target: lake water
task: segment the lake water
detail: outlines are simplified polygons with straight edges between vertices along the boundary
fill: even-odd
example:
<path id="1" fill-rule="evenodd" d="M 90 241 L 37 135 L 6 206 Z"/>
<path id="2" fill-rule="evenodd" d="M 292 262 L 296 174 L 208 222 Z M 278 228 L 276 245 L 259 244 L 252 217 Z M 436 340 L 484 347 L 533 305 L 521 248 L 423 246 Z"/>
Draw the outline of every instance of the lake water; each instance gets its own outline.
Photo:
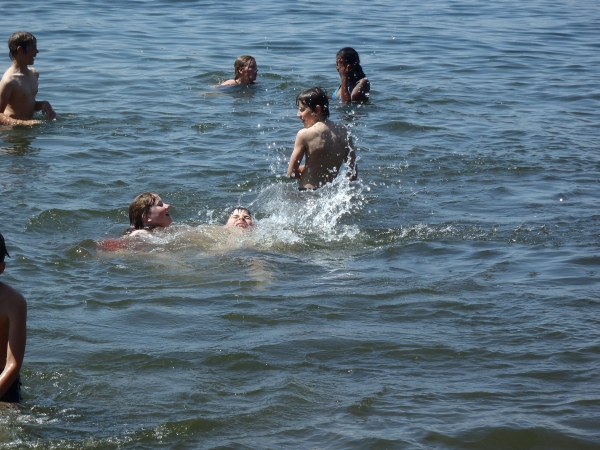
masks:
<path id="1" fill-rule="evenodd" d="M 1 3 L 2 41 L 19 28 L 33 32 L 38 40 L 39 100 L 49 100 L 61 119 L 32 127 L 0 127 L 1 228 L 11 256 L 1 280 L 20 290 L 28 300 L 28 336 L 21 409 L 0 406 L 0 448 L 71 449 L 283 449 L 599 449 L 600 305 L 600 151 L 600 7 L 596 1 L 476 2 L 472 1 L 272 2 L 30 0 L 26 5 Z M 284 175 L 300 123 L 294 102 L 298 92 L 318 84 L 332 92 L 339 84 L 334 55 L 343 46 L 356 47 L 372 87 L 370 105 L 332 106 L 332 119 L 349 125 L 357 145 L 359 182 L 339 181 L 318 191 L 301 193 Z M 128 250 L 108 253 L 97 246 L 103 239 L 120 237 L 128 225 L 127 207 L 143 191 L 158 192 L 171 207 L 175 225 Z M 217 89 L 213 86 L 233 75 L 233 62 L 242 53 L 257 57 L 259 85 L 251 88 Z M 249 206 L 257 220 L 256 231 L 239 234 L 220 229 L 232 206 Z M 5 47 L 4 68 L 11 64 Z"/>

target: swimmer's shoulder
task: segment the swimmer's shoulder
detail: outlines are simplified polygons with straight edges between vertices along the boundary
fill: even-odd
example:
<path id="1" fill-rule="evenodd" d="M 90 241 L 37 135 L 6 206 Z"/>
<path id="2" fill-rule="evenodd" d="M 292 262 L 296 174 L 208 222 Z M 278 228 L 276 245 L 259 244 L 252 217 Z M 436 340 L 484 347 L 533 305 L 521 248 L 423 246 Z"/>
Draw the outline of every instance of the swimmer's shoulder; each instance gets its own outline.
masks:
<path id="1" fill-rule="evenodd" d="M 125 236 L 128 237 L 134 236 L 140 234 L 149 234 L 149 231 L 145 229 L 138 229 L 128 228 L 125 233 Z"/>

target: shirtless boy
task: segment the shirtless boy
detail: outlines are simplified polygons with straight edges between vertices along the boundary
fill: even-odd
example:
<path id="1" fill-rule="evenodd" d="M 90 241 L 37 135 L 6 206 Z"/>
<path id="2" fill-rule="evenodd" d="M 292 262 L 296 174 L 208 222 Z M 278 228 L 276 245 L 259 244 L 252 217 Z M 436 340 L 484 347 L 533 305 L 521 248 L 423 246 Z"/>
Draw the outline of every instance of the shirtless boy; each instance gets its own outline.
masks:
<path id="1" fill-rule="evenodd" d="M 38 91 L 38 83 L 39 73 L 36 69 L 27 67 L 34 64 L 34 58 L 38 54 L 36 38 L 30 33 L 19 31 L 11 35 L 8 42 L 12 64 L 6 71 L 0 81 L 0 124 L 9 125 L 32 125 L 40 122 L 33 119 L 34 112 L 39 111 L 50 119 L 56 118 L 56 114 L 48 101 L 36 101 L 35 98 Z"/>
<path id="2" fill-rule="evenodd" d="M 0 281 L 0 365 L 3 369 L 0 375 L 0 402 L 18 402 L 20 398 L 20 386 L 19 373 L 23 360 L 26 342 L 26 327 L 27 305 L 23 296 L 14 289 Z M 6 264 L 4 260 L 5 256 L 9 256 L 5 246 L 4 238 L 0 233 L 0 274 L 4 271 Z"/>
<path id="3" fill-rule="evenodd" d="M 346 127 L 329 120 L 329 103 L 326 92 L 321 87 L 314 87 L 299 94 L 296 100 L 298 111 L 297 115 L 303 122 L 305 128 L 298 132 L 289 164 L 287 174 L 291 178 L 299 178 L 299 190 L 316 189 L 336 178 L 342 163 L 346 161 L 350 169 L 348 176 L 351 181 L 357 180 L 357 170 L 352 139 Z M 302 158 L 306 158 L 305 165 L 300 165 Z"/>

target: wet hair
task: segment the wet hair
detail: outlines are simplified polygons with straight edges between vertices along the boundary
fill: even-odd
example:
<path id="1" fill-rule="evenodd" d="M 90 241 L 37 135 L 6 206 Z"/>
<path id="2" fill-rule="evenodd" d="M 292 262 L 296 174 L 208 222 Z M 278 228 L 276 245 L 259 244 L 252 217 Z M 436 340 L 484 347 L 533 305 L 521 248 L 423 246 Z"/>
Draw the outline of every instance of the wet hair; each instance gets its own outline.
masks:
<path id="1" fill-rule="evenodd" d="M 129 207 L 129 213 L 130 227 L 136 230 L 145 228 L 143 219 L 143 215 L 148 213 L 151 207 L 155 206 L 158 195 L 151 192 L 146 192 L 137 196 L 132 202 Z"/>
<path id="2" fill-rule="evenodd" d="M 241 69 L 247 66 L 252 61 L 256 62 L 255 58 L 249 55 L 243 55 L 239 57 L 238 57 L 234 63 L 234 69 L 235 75 L 234 79 L 237 80 L 238 78 L 239 73 L 240 69 Z"/>
<path id="3" fill-rule="evenodd" d="M 230 217 L 236 210 L 240 210 L 245 212 L 252 217 L 250 210 L 244 207 L 239 206 L 234 208 L 229 212 L 228 217 Z"/>
<path id="4" fill-rule="evenodd" d="M 351 76 L 352 80 L 356 81 L 366 77 L 366 76 L 360 64 L 360 59 L 357 51 L 350 47 L 345 47 L 337 52 L 336 57 L 340 59 L 344 62 L 351 65 L 353 68 Z"/>
<path id="5" fill-rule="evenodd" d="M 26 53 L 28 47 L 32 45 L 36 46 L 37 42 L 36 38 L 30 33 L 23 31 L 19 31 L 12 34 L 9 38 L 8 42 L 9 52 L 9 56 L 11 60 L 14 60 L 15 55 L 17 54 L 17 50 L 18 46 L 21 46 L 23 50 L 23 53 Z"/>
<path id="6" fill-rule="evenodd" d="M 3 263 L 6 255 L 10 257 L 6 248 L 5 243 L 4 237 L 0 233 L 0 263 Z"/>
<path id="7" fill-rule="evenodd" d="M 296 107 L 301 103 L 309 107 L 312 111 L 316 111 L 316 106 L 319 105 L 321 106 L 323 112 L 327 118 L 330 116 L 329 106 L 329 102 L 327 92 L 323 88 L 319 87 L 313 87 L 302 92 L 297 96 L 296 101 Z"/>

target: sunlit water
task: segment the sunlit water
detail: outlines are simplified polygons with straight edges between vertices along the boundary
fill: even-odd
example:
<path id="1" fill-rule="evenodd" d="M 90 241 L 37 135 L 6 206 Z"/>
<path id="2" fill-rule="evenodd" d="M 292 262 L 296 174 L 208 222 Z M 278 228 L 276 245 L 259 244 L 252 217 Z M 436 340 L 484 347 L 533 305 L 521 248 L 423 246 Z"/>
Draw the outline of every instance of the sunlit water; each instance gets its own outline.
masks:
<path id="1" fill-rule="evenodd" d="M 21 28 L 38 37 L 39 99 L 49 99 L 61 120 L 30 128 L 0 128 L 0 175 L 2 227 L 12 257 L 0 279 L 23 292 L 29 303 L 27 354 L 22 372 L 24 401 L 19 409 L 0 406 L 0 448 L 352 448 L 589 449 L 600 447 L 599 217 L 599 65 L 600 9 L 595 2 L 298 2 L 32 2 L 23 8 L 2 4 L 0 17 L 4 38 Z M 339 47 L 355 46 L 373 87 L 369 106 L 332 106 L 332 119 L 349 125 L 357 145 L 359 182 L 341 180 L 316 192 L 301 192 L 284 175 L 300 122 L 295 116 L 295 95 L 317 84 L 332 92 L 339 83 L 334 57 Z M 127 207 L 137 193 L 154 190 L 171 205 L 175 224 L 164 232 L 134 240 L 118 250 L 102 248 L 104 240 L 118 238 L 128 226 Z M 213 87 L 233 75 L 233 60 L 244 53 L 257 57 L 259 85 L 243 89 Z M 220 227 L 236 204 L 251 208 L 258 226 L 246 233 Z"/>

